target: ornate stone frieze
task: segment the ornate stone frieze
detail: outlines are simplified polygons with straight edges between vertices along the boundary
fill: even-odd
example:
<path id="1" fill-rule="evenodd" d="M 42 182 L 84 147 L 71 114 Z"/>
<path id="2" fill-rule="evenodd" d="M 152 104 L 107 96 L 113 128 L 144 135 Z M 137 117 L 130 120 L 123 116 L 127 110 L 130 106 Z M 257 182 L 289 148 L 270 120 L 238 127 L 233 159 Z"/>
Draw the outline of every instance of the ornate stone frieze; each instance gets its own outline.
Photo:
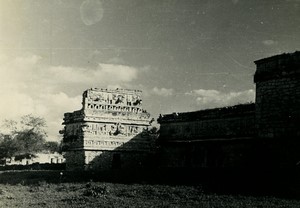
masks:
<path id="1" fill-rule="evenodd" d="M 137 90 L 118 89 L 114 90 L 93 88 L 86 90 L 83 94 L 82 109 L 71 113 L 65 113 L 64 122 L 65 128 L 61 132 L 64 136 L 64 143 L 67 148 L 68 146 L 67 152 L 74 154 L 74 151 L 78 151 L 78 154 L 84 153 L 83 154 L 86 165 L 93 160 L 91 156 L 91 152 L 95 151 L 95 155 L 101 156 L 100 152 L 110 151 L 143 152 L 151 152 L 152 141 L 148 132 L 148 128 L 153 120 L 150 118 L 150 114 L 142 107 L 141 91 Z"/>

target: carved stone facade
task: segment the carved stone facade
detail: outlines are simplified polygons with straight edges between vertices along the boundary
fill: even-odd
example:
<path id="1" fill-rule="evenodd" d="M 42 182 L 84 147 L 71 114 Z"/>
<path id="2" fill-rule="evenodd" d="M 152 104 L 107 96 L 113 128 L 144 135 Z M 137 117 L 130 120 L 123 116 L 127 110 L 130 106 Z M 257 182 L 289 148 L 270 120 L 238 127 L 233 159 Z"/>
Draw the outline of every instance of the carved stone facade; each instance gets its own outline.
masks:
<path id="1" fill-rule="evenodd" d="M 136 165 L 143 165 L 147 157 L 152 154 L 153 144 L 153 139 L 149 132 L 149 127 L 152 120 L 149 113 L 142 108 L 141 91 L 137 90 L 118 89 L 114 90 L 92 88 L 83 93 L 82 109 L 71 113 L 64 113 L 64 130 L 62 130 L 64 147 L 66 151 L 66 157 L 67 169 L 71 170 L 78 169 L 86 169 L 107 170 L 115 166 L 119 168 L 128 167 L 133 167 Z M 132 156 L 137 157 L 138 161 L 134 162 L 127 159 Z"/>
<path id="2" fill-rule="evenodd" d="M 100 89 L 90 89 L 83 93 L 82 109 L 71 113 L 66 113 L 64 119 L 64 145 L 66 149 L 66 161 L 68 170 L 85 169 L 108 170 L 112 168 L 139 168 L 152 161 L 159 168 L 193 168 L 238 167 L 293 167 L 300 162 L 300 51 L 289 54 L 283 54 L 255 61 L 257 68 L 254 78 L 256 85 L 256 102 L 254 103 L 191 112 L 162 115 L 157 119 L 160 126 L 160 134 L 157 140 L 154 153 L 154 137 L 150 135 L 149 127 L 152 120 L 149 114 L 142 107 L 141 91 L 118 89 L 114 90 Z"/>

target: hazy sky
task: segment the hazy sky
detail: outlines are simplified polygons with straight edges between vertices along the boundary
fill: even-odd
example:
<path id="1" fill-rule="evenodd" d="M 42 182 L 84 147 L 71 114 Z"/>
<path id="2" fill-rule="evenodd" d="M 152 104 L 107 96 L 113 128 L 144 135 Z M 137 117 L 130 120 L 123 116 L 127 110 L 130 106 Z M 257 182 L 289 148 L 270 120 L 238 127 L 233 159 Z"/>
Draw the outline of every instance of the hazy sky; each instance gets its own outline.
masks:
<path id="1" fill-rule="evenodd" d="M 254 101 L 255 89 L 253 82 L 253 75 L 255 71 L 254 60 L 277 54 L 299 50 L 300 46 L 300 0 L 138 0 L 0 0 L 0 120 L 16 118 L 29 113 L 47 118 L 49 140 L 59 140 L 58 132 L 62 127 L 63 113 L 81 109 L 81 93 L 90 87 L 109 88 L 119 87 L 143 90 L 143 105 L 156 119 L 158 114 L 197 110 Z"/>

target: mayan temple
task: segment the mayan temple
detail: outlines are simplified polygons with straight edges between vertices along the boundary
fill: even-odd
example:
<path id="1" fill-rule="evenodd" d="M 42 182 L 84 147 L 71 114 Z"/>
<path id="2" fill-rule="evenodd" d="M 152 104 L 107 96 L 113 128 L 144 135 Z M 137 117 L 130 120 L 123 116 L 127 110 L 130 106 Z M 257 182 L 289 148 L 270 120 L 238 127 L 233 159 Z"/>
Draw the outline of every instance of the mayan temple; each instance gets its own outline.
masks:
<path id="1" fill-rule="evenodd" d="M 86 90 L 83 94 L 82 109 L 71 113 L 64 113 L 64 130 L 60 132 L 63 134 L 63 146 L 65 153 L 66 161 L 68 170 L 107 170 L 115 168 L 120 169 L 140 167 L 144 165 L 146 160 L 152 152 L 153 144 L 153 140 L 149 132 L 149 127 L 152 120 L 149 113 L 142 108 L 141 91 L 137 90 L 118 89 L 114 90 L 93 88 Z"/>

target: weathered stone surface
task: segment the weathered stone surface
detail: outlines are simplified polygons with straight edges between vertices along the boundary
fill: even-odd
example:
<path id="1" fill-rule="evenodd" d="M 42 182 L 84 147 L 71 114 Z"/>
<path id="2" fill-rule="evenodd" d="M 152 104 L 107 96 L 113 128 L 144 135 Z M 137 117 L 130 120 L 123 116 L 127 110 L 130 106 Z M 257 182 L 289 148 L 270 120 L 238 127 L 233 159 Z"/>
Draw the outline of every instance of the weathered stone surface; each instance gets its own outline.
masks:
<path id="1" fill-rule="evenodd" d="M 182 113 L 175 113 L 161 116 L 157 119 L 160 124 L 160 135 L 157 143 L 154 162 L 160 167 L 173 168 L 239 167 L 293 167 L 299 163 L 300 153 L 300 70 L 300 51 L 290 54 L 283 54 L 256 61 L 257 69 L 254 78 L 256 85 L 256 103 L 239 105 L 221 108 Z M 153 140 L 148 130 L 151 121 L 150 116 L 142 107 L 141 92 L 134 90 L 121 90 L 91 89 L 84 92 L 83 97 L 83 106 L 81 110 L 65 114 L 64 123 L 64 143 L 67 148 L 66 160 L 68 169 L 80 169 L 107 170 L 113 168 L 138 168 L 143 166 L 153 153 Z"/>
<path id="2" fill-rule="evenodd" d="M 203 139 L 237 137 L 247 137 L 255 135 L 255 104 L 245 104 L 243 105 L 238 105 L 225 108 L 219 108 L 207 110 L 203 110 L 194 112 L 182 113 L 177 113 L 161 116 L 158 120 L 161 126 L 160 131 L 160 141 L 169 140 L 183 140 L 187 141 L 192 140 Z"/>
<path id="3" fill-rule="evenodd" d="M 89 169 L 93 168 L 110 169 L 115 160 L 122 165 L 130 162 L 125 160 L 132 154 L 139 154 L 143 156 L 151 153 L 153 148 L 153 140 L 148 130 L 151 122 L 150 114 L 142 108 L 141 91 L 137 90 L 115 89 L 117 90 L 99 89 L 94 88 L 87 90 L 83 93 L 82 109 L 71 113 L 66 113 L 64 119 L 64 129 L 62 132 L 64 135 L 63 141 L 66 148 L 66 160 L 68 169 Z"/>
<path id="4" fill-rule="evenodd" d="M 254 80 L 256 84 L 256 126 L 259 137 L 273 138 L 288 137 L 300 137 L 300 127 L 299 129 L 300 118 L 300 52 L 296 52 L 291 54 L 283 54 L 259 60 L 255 62 L 257 66 L 257 70 L 255 74 Z"/>
<path id="5" fill-rule="evenodd" d="M 256 85 L 256 103 L 206 110 L 184 113 L 176 113 L 161 116 L 158 120 L 161 126 L 159 140 L 160 147 L 159 151 L 160 165 L 164 167 L 183 168 L 224 167 L 266 167 L 270 166 L 283 167 L 293 167 L 299 163 L 300 153 L 300 125 L 300 51 L 295 53 L 279 55 L 255 61 L 257 68 L 254 78 Z"/>

